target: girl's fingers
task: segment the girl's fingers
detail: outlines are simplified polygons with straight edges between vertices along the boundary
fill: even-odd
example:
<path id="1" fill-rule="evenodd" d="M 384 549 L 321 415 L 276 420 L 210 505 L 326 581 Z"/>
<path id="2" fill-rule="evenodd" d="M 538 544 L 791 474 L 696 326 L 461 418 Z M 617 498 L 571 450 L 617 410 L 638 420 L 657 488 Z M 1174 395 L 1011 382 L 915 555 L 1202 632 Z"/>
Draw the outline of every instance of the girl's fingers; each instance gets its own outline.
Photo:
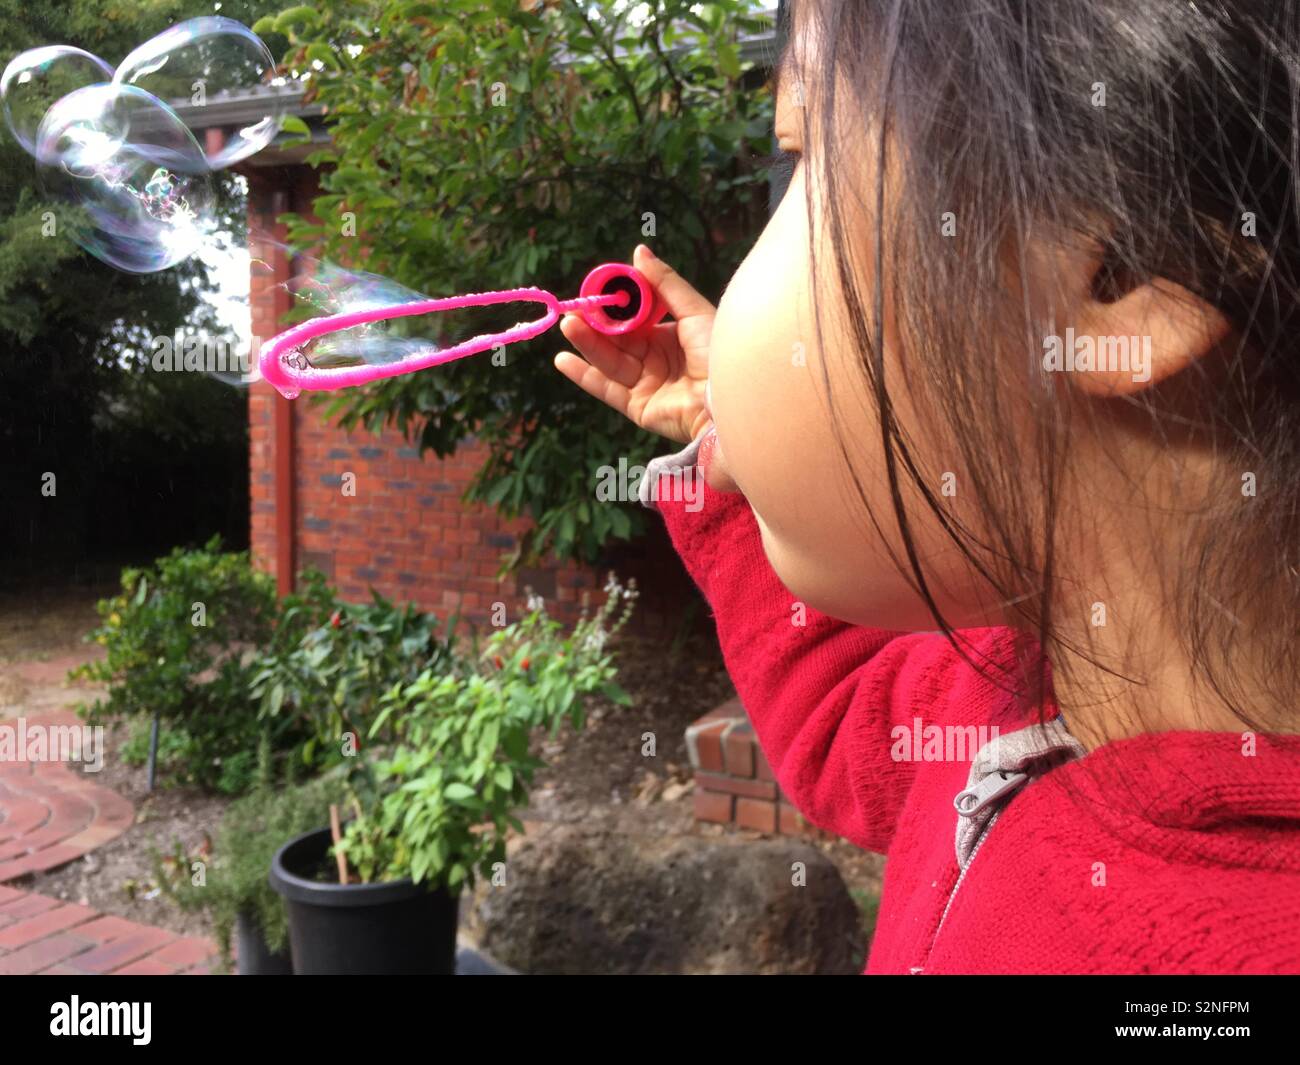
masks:
<path id="1" fill-rule="evenodd" d="M 643 373 L 642 361 L 616 345 L 610 338 L 593 329 L 576 314 L 565 315 L 560 324 L 561 332 L 586 358 L 588 362 L 613 381 L 629 389 L 636 385 Z"/>
<path id="2" fill-rule="evenodd" d="M 562 374 L 589 394 L 627 417 L 630 394 L 628 389 L 610 378 L 596 366 L 572 352 L 562 351 L 555 356 L 554 365 Z"/>
<path id="3" fill-rule="evenodd" d="M 698 315 L 714 315 L 717 309 L 670 266 L 653 255 L 648 247 L 641 243 L 633 252 L 633 266 L 643 274 L 654 288 L 674 318 L 678 320 Z"/>

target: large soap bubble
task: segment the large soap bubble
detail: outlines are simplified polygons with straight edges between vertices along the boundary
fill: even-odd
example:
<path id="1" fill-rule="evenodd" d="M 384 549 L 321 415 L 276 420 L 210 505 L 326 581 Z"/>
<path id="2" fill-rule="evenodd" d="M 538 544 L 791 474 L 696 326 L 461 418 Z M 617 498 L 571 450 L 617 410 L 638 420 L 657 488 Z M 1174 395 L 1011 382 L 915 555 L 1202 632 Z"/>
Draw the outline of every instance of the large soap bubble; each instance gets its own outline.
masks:
<path id="1" fill-rule="evenodd" d="M 0 76 L 0 96 L 2 100 L 6 124 L 17 141 L 30 154 L 34 154 L 37 130 L 48 109 L 57 101 L 72 91 L 91 85 L 111 81 L 114 69 L 102 59 L 81 49 L 64 45 L 52 45 L 27 50 L 11 60 Z"/>
<path id="2" fill-rule="evenodd" d="M 34 48 L 12 59 L 0 77 L 0 96 L 7 125 L 20 145 L 36 159 L 39 181 L 49 196 L 73 209 L 64 221 L 70 236 L 91 253 L 121 269 L 142 273 L 165 269 L 197 251 L 212 233 L 212 172 L 249 157 L 272 142 L 281 129 L 293 91 L 263 42 L 248 28 L 230 18 L 212 16 L 181 22 L 134 49 L 116 69 L 82 49 L 60 44 Z M 202 148 L 191 129 L 221 130 L 223 135 Z"/>
<path id="3" fill-rule="evenodd" d="M 193 124 L 204 108 L 229 103 L 236 113 L 236 128 L 220 149 L 206 156 L 212 169 L 224 168 L 268 146 L 281 129 L 287 106 L 287 79 L 276 74 L 276 64 L 265 44 L 245 26 L 231 19 L 215 16 L 197 18 L 178 24 L 137 47 L 121 62 L 113 76 L 114 84 L 141 87 L 163 100 Z"/>
<path id="4" fill-rule="evenodd" d="M 144 273 L 165 269 L 193 254 L 210 237 L 214 199 L 209 165 L 192 133 L 169 106 L 141 88 L 103 84 L 78 89 L 59 100 L 48 110 L 38 129 L 34 151 L 41 186 L 49 197 L 73 208 L 67 222 L 77 243 L 104 261 L 128 272 Z"/>

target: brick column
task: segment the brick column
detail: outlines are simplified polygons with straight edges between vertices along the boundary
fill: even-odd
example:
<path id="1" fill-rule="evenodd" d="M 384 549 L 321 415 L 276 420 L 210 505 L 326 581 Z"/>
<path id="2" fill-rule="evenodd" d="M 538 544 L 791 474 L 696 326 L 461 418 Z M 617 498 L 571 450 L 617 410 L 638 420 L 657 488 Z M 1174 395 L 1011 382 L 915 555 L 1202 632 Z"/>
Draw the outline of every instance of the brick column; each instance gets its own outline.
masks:
<path id="1" fill-rule="evenodd" d="M 731 825 L 768 834 L 801 835 L 827 839 L 836 838 L 807 823 L 783 794 L 761 749 L 743 706 L 738 698 L 724 703 L 689 725 L 686 734 L 688 752 L 695 776 L 694 811 L 696 820 Z"/>

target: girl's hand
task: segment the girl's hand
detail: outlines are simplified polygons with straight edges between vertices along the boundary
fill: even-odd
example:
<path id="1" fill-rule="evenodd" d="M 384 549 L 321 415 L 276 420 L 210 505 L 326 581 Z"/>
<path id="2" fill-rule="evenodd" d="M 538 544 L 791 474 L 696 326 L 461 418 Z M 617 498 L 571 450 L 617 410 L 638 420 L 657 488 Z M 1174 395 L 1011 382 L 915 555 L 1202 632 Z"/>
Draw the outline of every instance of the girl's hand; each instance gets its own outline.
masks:
<path id="1" fill-rule="evenodd" d="M 637 336 L 607 336 L 592 329 L 576 314 L 566 314 L 559 328 L 583 357 L 564 350 L 555 356 L 555 367 L 580 387 L 646 429 L 685 444 L 704 432 L 712 420 L 706 405 L 709 343 L 716 309 L 668 265 L 655 257 L 645 245 L 638 245 L 631 264 L 644 275 L 675 321 L 660 323 Z"/>

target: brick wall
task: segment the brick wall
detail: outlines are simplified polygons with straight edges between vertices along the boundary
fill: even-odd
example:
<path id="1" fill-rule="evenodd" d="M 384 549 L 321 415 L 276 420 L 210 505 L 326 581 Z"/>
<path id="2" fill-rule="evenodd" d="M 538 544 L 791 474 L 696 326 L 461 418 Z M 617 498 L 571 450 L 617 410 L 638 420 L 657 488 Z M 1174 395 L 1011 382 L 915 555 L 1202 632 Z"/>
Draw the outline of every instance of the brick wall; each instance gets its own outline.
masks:
<path id="1" fill-rule="evenodd" d="M 264 384 L 249 391 L 252 553 L 260 565 L 274 572 L 280 551 L 276 459 L 276 412 L 291 422 L 292 454 L 291 545 L 294 571 L 311 564 L 325 571 L 346 597 L 363 599 L 371 587 L 395 601 L 413 601 L 444 616 L 459 604 L 466 617 L 483 624 L 495 601 L 507 602 L 512 619 L 526 584 L 544 597 L 554 616 L 572 621 L 585 590 L 597 604 L 607 568 L 638 580 L 642 591 L 634 626 L 642 631 L 672 632 L 695 591 L 657 521 L 644 542 L 617 547 L 603 567 L 555 564 L 516 573 L 502 583 L 494 574 L 527 522 L 505 521 L 488 508 L 463 504 L 460 498 L 484 456 L 483 446 L 470 440 L 448 459 L 422 458 L 397 432 L 344 431 L 326 421 L 321 410 L 304 397 L 289 403 Z M 274 217 L 289 210 L 306 214 L 318 187 L 308 167 L 255 168 L 248 172 L 250 229 L 283 243 L 286 234 Z M 254 247 L 254 256 L 277 266 L 277 276 L 255 271 L 250 296 L 253 335 L 267 340 L 280 331 L 286 296 L 275 286 L 287 280 L 288 262 L 277 262 L 274 247 Z M 352 473 L 356 495 L 344 495 L 343 475 Z"/>

